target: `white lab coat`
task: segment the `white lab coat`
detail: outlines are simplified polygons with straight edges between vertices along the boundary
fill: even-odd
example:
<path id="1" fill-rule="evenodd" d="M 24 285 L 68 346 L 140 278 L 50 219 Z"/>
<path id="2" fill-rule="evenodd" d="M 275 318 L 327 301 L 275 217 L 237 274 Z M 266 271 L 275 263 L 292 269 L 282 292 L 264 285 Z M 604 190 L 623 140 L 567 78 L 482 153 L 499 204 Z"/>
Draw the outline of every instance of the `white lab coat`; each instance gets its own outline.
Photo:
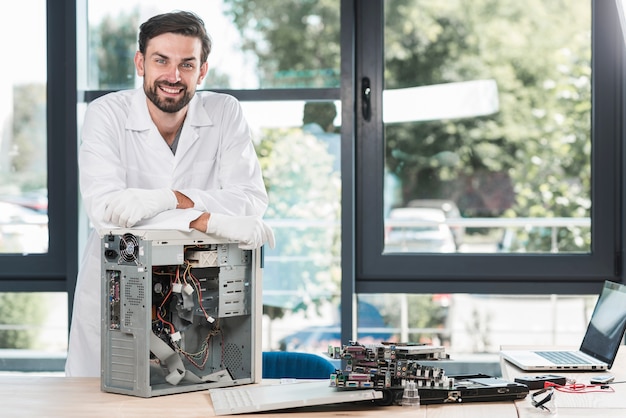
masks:
<path id="1" fill-rule="evenodd" d="M 189 223 L 203 211 L 242 216 L 247 215 L 263 216 L 268 200 L 259 164 L 251 139 L 251 135 L 238 101 L 229 95 L 199 91 L 190 102 L 175 156 L 171 151 L 150 118 L 143 89 L 136 89 L 108 94 L 92 102 L 86 111 L 79 154 L 80 189 L 85 209 L 94 228 L 89 238 L 79 270 L 75 294 L 66 369 L 67 376 L 100 376 L 100 354 L 101 342 L 100 233 L 116 226 L 103 222 L 105 202 L 110 194 L 126 188 L 140 188 L 145 189 L 168 188 L 181 191 L 195 202 L 194 209 L 168 211 L 137 224 L 136 228 L 189 230 Z"/>

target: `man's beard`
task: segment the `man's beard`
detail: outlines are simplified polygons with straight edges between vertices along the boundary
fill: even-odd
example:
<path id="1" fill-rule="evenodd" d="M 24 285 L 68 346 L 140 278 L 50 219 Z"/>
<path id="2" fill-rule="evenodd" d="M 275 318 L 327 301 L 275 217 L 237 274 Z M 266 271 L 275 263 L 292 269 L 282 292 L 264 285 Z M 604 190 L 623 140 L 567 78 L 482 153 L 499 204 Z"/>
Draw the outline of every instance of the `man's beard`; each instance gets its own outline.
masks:
<path id="1" fill-rule="evenodd" d="M 182 109 L 190 102 L 193 97 L 193 92 L 190 93 L 185 87 L 178 84 L 160 83 L 165 85 L 167 87 L 183 87 L 183 96 L 178 100 L 170 98 L 160 98 L 157 91 L 158 87 L 156 83 L 149 87 L 144 82 L 144 91 L 149 100 L 160 110 L 167 113 L 176 113 Z"/>

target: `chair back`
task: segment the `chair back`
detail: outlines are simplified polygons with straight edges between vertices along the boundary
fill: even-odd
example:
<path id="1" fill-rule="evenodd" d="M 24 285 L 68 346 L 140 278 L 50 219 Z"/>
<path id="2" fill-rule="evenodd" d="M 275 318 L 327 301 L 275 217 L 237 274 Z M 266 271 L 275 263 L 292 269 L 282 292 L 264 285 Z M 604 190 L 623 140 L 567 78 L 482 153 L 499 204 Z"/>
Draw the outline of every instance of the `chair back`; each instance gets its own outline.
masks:
<path id="1" fill-rule="evenodd" d="M 331 374 L 335 372 L 335 367 L 332 362 L 328 359 L 316 354 L 302 352 L 270 351 L 262 353 L 262 377 L 270 379 L 275 378 L 314 379 L 328 379 Z"/>

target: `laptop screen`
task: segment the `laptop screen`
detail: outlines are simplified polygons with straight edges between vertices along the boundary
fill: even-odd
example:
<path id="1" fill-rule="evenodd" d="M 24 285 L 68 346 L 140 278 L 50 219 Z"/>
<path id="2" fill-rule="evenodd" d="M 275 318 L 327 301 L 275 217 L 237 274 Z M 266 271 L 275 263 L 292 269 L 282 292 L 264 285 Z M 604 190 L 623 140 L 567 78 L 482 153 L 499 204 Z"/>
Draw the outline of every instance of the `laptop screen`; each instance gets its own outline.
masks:
<path id="1" fill-rule="evenodd" d="M 626 329 L 626 286 L 617 283 L 606 281 L 595 307 L 586 333 L 581 345 L 581 351 L 607 363 L 611 366 L 621 343 Z"/>

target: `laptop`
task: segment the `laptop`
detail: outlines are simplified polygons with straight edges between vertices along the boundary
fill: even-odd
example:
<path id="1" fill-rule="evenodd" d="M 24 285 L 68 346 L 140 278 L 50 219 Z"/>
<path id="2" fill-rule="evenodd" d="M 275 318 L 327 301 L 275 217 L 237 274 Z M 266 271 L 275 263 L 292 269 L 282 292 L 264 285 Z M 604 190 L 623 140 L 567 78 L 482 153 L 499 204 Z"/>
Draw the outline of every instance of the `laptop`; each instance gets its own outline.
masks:
<path id="1" fill-rule="evenodd" d="M 215 415 L 224 415 L 259 412 L 301 407 L 363 401 L 371 401 L 383 398 L 383 393 L 374 389 L 342 390 L 330 386 L 329 379 L 322 379 L 314 381 L 298 381 L 291 383 L 241 386 L 230 388 L 209 389 L 209 393 L 213 404 Z"/>
<path id="2" fill-rule="evenodd" d="M 606 370 L 611 368 L 623 339 L 626 327 L 626 286 L 606 280 L 598 299 L 579 350 L 572 351 L 552 350 L 504 350 L 500 352 L 501 356 L 524 371 L 567 370 L 585 371 Z"/>

